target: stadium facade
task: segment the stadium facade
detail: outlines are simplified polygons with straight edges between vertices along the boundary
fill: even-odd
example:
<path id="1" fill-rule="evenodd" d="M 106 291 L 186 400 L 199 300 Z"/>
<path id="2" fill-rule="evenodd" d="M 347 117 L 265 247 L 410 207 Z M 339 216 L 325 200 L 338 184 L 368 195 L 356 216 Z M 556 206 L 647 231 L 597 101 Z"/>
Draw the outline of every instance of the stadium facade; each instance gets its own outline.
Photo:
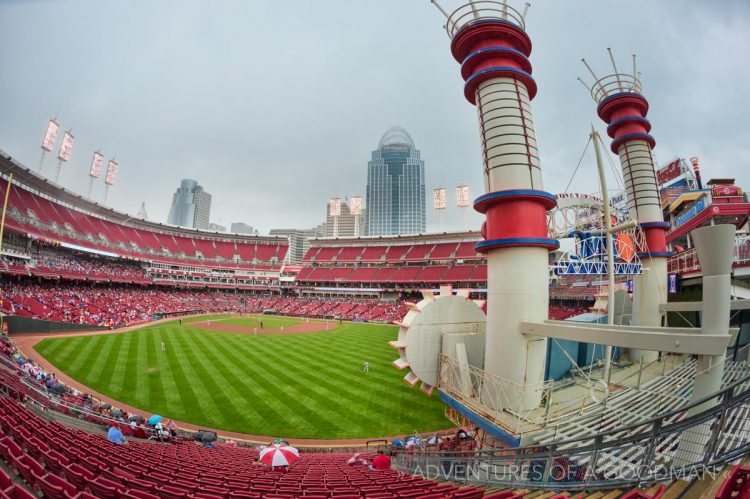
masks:
<path id="1" fill-rule="evenodd" d="M 183 179 L 179 187 L 174 194 L 167 222 L 172 225 L 202 229 L 208 229 L 209 223 L 211 203 L 211 195 L 202 188 L 197 181 L 190 179 Z"/>
<path id="2" fill-rule="evenodd" d="M 395 126 L 385 131 L 376 150 L 372 152 L 372 158 L 368 163 L 368 173 L 366 203 L 367 235 L 376 236 L 402 235 L 424 233 L 426 229 L 425 184 L 424 162 L 409 133 L 403 127 Z"/>

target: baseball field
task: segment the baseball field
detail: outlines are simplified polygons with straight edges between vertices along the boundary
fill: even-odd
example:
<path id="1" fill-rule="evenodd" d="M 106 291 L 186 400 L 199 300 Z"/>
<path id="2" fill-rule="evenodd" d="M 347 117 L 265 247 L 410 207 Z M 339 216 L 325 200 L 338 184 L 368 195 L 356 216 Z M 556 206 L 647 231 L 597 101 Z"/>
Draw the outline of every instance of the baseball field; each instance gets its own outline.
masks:
<path id="1" fill-rule="evenodd" d="M 386 344 L 397 337 L 398 328 L 387 325 L 307 321 L 302 319 L 270 316 L 230 317 L 217 316 L 162 323 L 123 333 L 45 339 L 33 348 L 57 368 L 93 390 L 142 410 L 189 423 L 249 434 L 297 438 L 334 439 L 363 438 L 425 432 L 449 427 L 439 397 L 430 398 L 400 380 L 406 374 L 389 365 L 399 354 Z M 369 363 L 369 373 L 362 372 L 365 361 Z"/>

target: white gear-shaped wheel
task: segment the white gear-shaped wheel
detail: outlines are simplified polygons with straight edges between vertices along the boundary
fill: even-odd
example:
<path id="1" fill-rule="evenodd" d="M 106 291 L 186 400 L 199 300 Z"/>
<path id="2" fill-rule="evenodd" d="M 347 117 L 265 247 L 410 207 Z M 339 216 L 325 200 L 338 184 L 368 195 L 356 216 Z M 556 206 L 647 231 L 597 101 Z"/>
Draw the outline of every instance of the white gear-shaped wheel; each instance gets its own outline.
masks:
<path id="1" fill-rule="evenodd" d="M 438 383 L 443 334 L 469 334 L 484 333 L 486 317 L 482 309 L 485 300 L 473 300 L 469 298 L 469 290 L 461 289 L 454 295 L 451 286 L 441 286 L 440 294 L 436 295 L 429 291 L 422 291 L 423 299 L 418 303 L 407 303 L 409 311 L 401 321 L 398 340 L 389 342 L 389 345 L 399 350 L 400 357 L 391 363 L 398 369 L 409 369 L 408 374 L 402 379 L 412 387 L 421 381 L 420 390 L 430 396 Z"/>

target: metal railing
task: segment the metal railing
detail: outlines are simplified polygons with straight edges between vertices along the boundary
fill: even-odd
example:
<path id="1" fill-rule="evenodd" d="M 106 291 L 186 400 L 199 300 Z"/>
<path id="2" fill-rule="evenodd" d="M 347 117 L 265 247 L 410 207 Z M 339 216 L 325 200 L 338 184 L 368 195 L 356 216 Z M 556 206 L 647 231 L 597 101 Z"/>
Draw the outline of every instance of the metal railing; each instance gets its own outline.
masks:
<path id="1" fill-rule="evenodd" d="M 522 385 L 441 354 L 440 361 L 439 388 L 477 413 L 494 421 L 502 422 L 503 428 L 515 434 L 523 433 L 531 428 L 537 429 L 532 412 L 523 409 L 530 400 L 549 399 L 554 385 L 553 380 L 535 385 Z"/>
<path id="2" fill-rule="evenodd" d="M 507 4 L 507 1 L 481 0 L 476 0 L 462 5 L 448 15 L 445 27 L 448 35 L 451 39 L 461 30 L 467 26 L 479 21 L 498 20 L 511 23 L 525 30 L 525 23 L 524 19 L 526 10 L 522 13 Z"/>
<path id="3" fill-rule="evenodd" d="M 692 248 L 681 252 L 669 258 L 668 265 L 668 273 L 680 273 L 695 272 L 700 271 L 701 267 L 696 248 Z M 750 263 L 750 236 L 745 235 L 735 237 L 735 244 L 733 254 L 733 265 L 746 264 Z"/>
<path id="4" fill-rule="evenodd" d="M 591 94 L 594 100 L 598 103 L 609 96 L 620 93 L 642 93 L 642 84 L 640 80 L 632 74 L 618 73 L 614 73 L 603 77 L 597 80 L 591 87 Z"/>
<path id="5" fill-rule="evenodd" d="M 554 443 L 550 445 L 468 451 L 427 451 L 403 452 L 396 455 L 394 461 L 399 470 L 433 479 L 443 479 L 494 487 L 554 490 L 592 490 L 609 488 L 642 487 L 655 483 L 699 477 L 706 473 L 716 473 L 724 465 L 735 461 L 750 452 L 750 375 L 709 396 L 649 419 L 596 434 Z M 687 410 L 705 403 L 716 403 L 709 410 L 687 417 Z"/>

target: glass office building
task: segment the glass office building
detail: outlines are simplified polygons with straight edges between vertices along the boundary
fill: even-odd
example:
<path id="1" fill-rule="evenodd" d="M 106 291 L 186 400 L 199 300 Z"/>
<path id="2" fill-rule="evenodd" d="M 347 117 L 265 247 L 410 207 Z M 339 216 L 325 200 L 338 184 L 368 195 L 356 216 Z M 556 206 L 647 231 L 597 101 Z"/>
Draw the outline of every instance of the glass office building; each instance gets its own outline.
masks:
<path id="1" fill-rule="evenodd" d="M 372 152 L 372 159 L 368 163 L 368 174 L 366 198 L 367 235 L 373 236 L 384 235 L 395 235 L 425 233 L 426 227 L 424 163 L 420 158 L 420 151 L 416 149 L 413 140 L 406 130 L 401 127 L 395 126 L 390 128 L 384 133 L 376 150 Z"/>

